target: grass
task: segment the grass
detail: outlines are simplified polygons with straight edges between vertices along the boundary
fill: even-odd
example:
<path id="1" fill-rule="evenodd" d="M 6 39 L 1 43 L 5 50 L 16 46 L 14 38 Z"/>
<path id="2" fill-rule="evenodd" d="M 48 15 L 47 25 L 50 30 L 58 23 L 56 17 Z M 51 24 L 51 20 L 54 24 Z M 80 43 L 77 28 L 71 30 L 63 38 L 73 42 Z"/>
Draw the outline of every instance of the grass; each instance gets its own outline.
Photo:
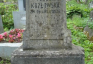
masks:
<path id="1" fill-rule="evenodd" d="M 10 60 L 2 59 L 0 56 L 0 64 L 11 64 Z"/>
<path id="2" fill-rule="evenodd" d="M 72 33 L 72 43 L 74 43 L 76 45 L 83 47 L 85 51 L 85 63 L 88 64 L 93 64 L 93 43 L 87 39 L 86 35 L 83 33 L 83 31 L 75 29 L 75 28 L 72 26 L 76 25 L 78 27 L 85 27 L 88 19 L 90 18 L 80 18 L 79 16 L 75 15 L 75 17 L 74 15 L 72 19 L 68 18 L 67 21 L 67 25 L 68 29 L 70 29 Z M 3 59 L 0 63 L 3 64 L 6 62 L 8 64 L 10 64 L 9 61 L 4 61 Z M 73 24 L 74 24 L 74 25 L 73 25 Z"/>

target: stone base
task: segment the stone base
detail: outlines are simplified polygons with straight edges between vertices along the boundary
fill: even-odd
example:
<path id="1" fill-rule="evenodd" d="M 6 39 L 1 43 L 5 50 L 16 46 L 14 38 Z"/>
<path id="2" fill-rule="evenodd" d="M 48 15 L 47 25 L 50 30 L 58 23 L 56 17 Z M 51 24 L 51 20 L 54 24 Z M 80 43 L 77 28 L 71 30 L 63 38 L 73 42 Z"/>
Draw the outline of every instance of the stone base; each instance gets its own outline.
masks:
<path id="1" fill-rule="evenodd" d="M 21 48 L 18 49 L 13 52 L 11 60 L 11 64 L 85 64 L 84 61 L 84 52 L 82 48 L 78 46 L 73 45 L 72 50 L 64 50 L 66 49 L 62 50 L 64 49 L 58 50 L 24 50 Z"/>

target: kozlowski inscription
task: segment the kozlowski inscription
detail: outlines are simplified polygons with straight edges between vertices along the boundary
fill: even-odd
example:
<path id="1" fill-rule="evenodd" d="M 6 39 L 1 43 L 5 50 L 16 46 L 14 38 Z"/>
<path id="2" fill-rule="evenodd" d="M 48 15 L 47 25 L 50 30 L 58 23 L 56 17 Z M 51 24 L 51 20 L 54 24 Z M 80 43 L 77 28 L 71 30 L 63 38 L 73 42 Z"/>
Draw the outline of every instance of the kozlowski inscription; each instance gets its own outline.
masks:
<path id="1" fill-rule="evenodd" d="M 30 5 L 31 3 L 31 7 L 30 8 L 32 9 L 30 13 L 60 13 L 59 8 L 60 10 L 60 2 L 55 0 L 38 0 L 36 1 L 41 1 L 36 3 L 31 2 Z M 50 2 L 51 1 L 53 2 Z M 36 11 L 36 9 L 37 9 L 37 10 Z M 40 11 L 40 9 L 41 9 L 41 10 Z"/>
<path id="2" fill-rule="evenodd" d="M 56 3 L 31 3 L 31 8 L 49 8 L 47 7 L 54 8 L 59 8 L 59 2 L 54 2 Z"/>

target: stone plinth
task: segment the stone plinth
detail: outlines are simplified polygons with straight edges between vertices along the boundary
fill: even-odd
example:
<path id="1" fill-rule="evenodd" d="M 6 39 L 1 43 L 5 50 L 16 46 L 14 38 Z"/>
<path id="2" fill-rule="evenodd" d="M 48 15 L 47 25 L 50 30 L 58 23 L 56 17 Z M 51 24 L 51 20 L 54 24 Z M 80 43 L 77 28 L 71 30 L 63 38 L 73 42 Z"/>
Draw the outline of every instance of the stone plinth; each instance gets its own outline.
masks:
<path id="1" fill-rule="evenodd" d="M 52 50 L 24 50 L 24 52 L 22 48 L 20 48 L 16 50 L 15 51 L 12 56 L 12 58 L 11 63 L 14 64 L 85 64 L 84 61 L 84 53 L 82 48 L 74 45 L 72 46 L 72 50 L 59 49 L 57 50 L 58 49 Z"/>

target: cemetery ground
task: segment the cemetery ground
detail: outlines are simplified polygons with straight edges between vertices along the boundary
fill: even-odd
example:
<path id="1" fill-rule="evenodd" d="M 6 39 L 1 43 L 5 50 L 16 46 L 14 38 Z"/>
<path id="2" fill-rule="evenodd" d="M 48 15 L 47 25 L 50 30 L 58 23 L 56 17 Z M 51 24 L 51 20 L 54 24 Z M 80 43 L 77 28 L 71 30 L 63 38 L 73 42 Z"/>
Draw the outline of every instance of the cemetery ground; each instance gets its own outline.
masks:
<path id="1" fill-rule="evenodd" d="M 93 42 L 89 41 L 87 37 L 83 32 L 83 29 L 79 29 L 79 27 L 84 27 L 85 27 L 86 21 L 87 23 L 88 18 L 80 18 L 79 16 L 75 15 L 74 15 L 72 19 L 68 18 L 67 21 L 67 27 L 71 30 L 72 34 L 72 43 L 75 43 L 73 44 L 78 45 L 84 48 L 85 52 L 85 64 L 93 64 Z M 0 60 L 0 64 L 4 64 L 7 63 L 5 64 L 10 64 L 10 61 L 8 60 L 2 60 L 4 59 Z M 78 24 L 77 22 L 78 20 Z M 80 25 L 81 25 L 82 26 L 80 26 Z M 76 28 L 76 26 L 77 26 L 77 27 Z"/>
<path id="2" fill-rule="evenodd" d="M 72 33 L 72 43 L 74 43 L 75 45 L 78 45 L 84 48 L 85 51 L 85 64 L 93 64 L 93 42 L 88 39 L 88 37 L 83 33 L 84 28 L 87 25 L 87 21 L 90 21 L 88 25 L 91 29 L 93 29 L 93 21 L 92 22 L 89 20 L 89 12 L 90 12 L 89 9 L 86 8 L 86 5 L 83 4 L 81 5 L 81 3 L 78 4 L 75 2 L 73 0 L 70 2 L 67 3 L 67 16 L 68 18 L 67 18 L 67 27 L 68 27 L 68 29 L 70 29 Z M 12 24 L 10 24 L 11 26 L 8 25 L 6 26 L 4 25 L 4 29 L 5 31 L 8 31 L 8 30 L 13 28 L 13 20 L 9 18 L 9 17 L 11 17 L 12 18 L 12 14 L 11 11 L 13 11 L 14 9 L 12 9 L 12 10 L 10 9 L 10 10 L 8 9 L 9 11 L 7 13 L 7 15 L 4 15 L 3 18 L 6 18 L 6 19 L 3 19 L 3 23 L 7 22 L 8 23 L 11 22 Z M 11 64 L 11 62 L 9 60 L 5 60 L 5 59 L 0 58 L 0 64 Z M 9 17 L 7 16 L 9 14 L 11 15 Z M 69 5 L 70 5 L 70 8 L 69 8 Z M 73 13 L 70 13 L 70 12 L 73 12 Z M 84 11 L 82 12 L 82 10 Z M 81 14 L 80 16 L 79 14 Z M 9 21 L 9 22 L 6 21 Z M 87 11 L 85 12 L 85 11 Z M 74 14 L 74 13 L 76 13 Z M 71 16 L 71 15 L 73 15 Z M 72 5 L 71 4 L 72 4 Z M 75 5 L 75 6 L 74 5 Z M 9 7 L 10 8 L 10 7 Z M 68 9 L 69 8 L 69 9 Z M 79 12 L 78 11 L 79 11 Z M 5 12 L 4 12 L 5 13 Z M 9 12 L 9 13 L 8 13 Z M 77 15 L 78 14 L 78 15 Z M 6 17 L 7 17 L 7 18 Z M 12 27 L 11 27 L 12 26 Z"/>
<path id="3" fill-rule="evenodd" d="M 74 18 L 73 19 L 69 19 L 71 18 L 67 19 L 67 25 L 70 30 L 71 30 L 72 34 L 72 43 L 74 43 L 76 45 L 82 46 L 84 48 L 85 52 L 85 60 L 86 64 L 93 64 L 93 43 L 92 42 L 88 40 L 87 36 L 84 34 L 82 29 L 77 29 L 80 27 L 85 27 L 86 21 L 87 23 L 88 18 L 80 18 L 80 17 L 76 15 L 72 17 Z M 8 64 L 10 64 L 10 61 L 6 60 L 0 60 L 0 64 L 4 64 L 6 62 Z M 77 28 L 73 25 L 79 26 Z M 77 22 L 78 20 L 78 24 Z M 91 27 L 91 26 L 90 25 L 90 27 Z"/>
<path id="4" fill-rule="evenodd" d="M 10 61 L 11 60 L 2 59 L 0 56 L 0 64 L 11 64 Z"/>

